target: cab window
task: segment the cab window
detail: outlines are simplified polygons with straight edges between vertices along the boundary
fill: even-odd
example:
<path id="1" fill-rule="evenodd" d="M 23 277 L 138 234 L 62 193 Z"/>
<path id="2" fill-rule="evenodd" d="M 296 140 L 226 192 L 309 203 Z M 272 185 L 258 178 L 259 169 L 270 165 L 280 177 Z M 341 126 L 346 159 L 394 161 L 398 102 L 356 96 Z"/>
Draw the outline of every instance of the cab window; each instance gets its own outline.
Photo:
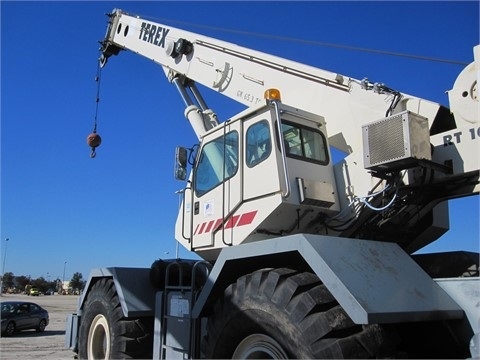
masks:
<path id="1" fill-rule="evenodd" d="M 197 196 L 201 196 L 225 181 L 234 176 L 238 169 L 238 133 L 235 130 L 222 136 L 206 144 L 202 149 L 199 155 L 194 180 L 194 186 Z"/>
<path id="2" fill-rule="evenodd" d="M 249 167 L 253 167 L 260 163 L 264 160 L 270 155 L 271 151 L 271 138 L 269 125 L 266 120 L 263 120 L 249 127 L 246 133 L 246 165 Z"/>
<path id="3" fill-rule="evenodd" d="M 287 157 L 295 158 L 325 165 L 329 163 L 328 153 L 326 145 L 326 141 L 324 135 L 319 131 L 315 129 L 284 121 L 282 124 L 282 130 L 285 148 Z"/>

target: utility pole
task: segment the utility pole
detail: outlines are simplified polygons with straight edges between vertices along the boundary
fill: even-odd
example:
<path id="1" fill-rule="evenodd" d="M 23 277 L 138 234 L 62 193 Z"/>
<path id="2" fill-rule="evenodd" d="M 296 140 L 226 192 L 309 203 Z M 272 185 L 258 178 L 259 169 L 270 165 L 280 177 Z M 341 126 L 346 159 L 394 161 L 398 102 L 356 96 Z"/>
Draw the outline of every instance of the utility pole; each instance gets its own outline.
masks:
<path id="1" fill-rule="evenodd" d="M 6 238 L 5 241 L 5 249 L 3 262 L 2 273 L 3 275 L 5 272 L 5 265 L 6 261 L 7 249 L 9 238 Z"/>
<path id="2" fill-rule="evenodd" d="M 2 296 L 3 292 L 3 287 L 5 272 L 5 265 L 6 261 L 7 249 L 9 238 L 6 238 L 5 241 L 5 247 L 3 263 L 2 270 L 2 278 L 0 284 L 0 296 Z"/>
<path id="3" fill-rule="evenodd" d="M 63 293 L 64 288 L 65 276 L 65 272 L 67 261 L 65 261 L 64 264 L 63 274 L 62 283 L 61 289 L 62 291 L 62 295 Z"/>

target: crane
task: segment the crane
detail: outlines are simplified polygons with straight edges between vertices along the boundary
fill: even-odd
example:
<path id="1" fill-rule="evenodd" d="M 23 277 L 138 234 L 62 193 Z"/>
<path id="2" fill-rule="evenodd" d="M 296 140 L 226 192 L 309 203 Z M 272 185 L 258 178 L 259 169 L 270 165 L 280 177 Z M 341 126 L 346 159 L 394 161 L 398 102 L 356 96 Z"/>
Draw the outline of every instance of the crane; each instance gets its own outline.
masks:
<path id="1" fill-rule="evenodd" d="M 185 105 L 184 114 L 199 142 L 194 147 L 176 147 L 175 177 L 185 182 L 175 228 L 176 240 L 203 260 L 155 261 L 150 269 L 106 268 L 93 270 L 76 313 L 69 317 L 68 345 L 85 358 L 132 356 L 160 358 L 184 357 L 244 357 L 295 358 L 395 356 L 403 352 L 417 357 L 445 355 L 445 347 L 453 357 L 479 356 L 476 344 L 479 338 L 478 317 L 474 309 L 479 297 L 471 291 L 478 283 L 478 255 L 456 253 L 422 257 L 411 255 L 448 231 L 448 205 L 445 200 L 479 194 L 479 162 L 475 150 L 478 145 L 478 114 L 477 79 L 480 57 L 480 47 L 474 48 L 474 61 L 461 72 L 449 94 L 450 108 L 397 90 L 380 83 L 335 73 L 144 19 L 116 9 L 110 14 L 105 38 L 101 43 L 100 63 L 103 68 L 115 56 L 126 50 L 156 62 L 163 70 L 168 82 L 175 86 Z M 218 119 L 196 84 L 246 105 L 246 109 L 228 119 Z M 432 330 L 445 346 L 418 344 L 418 333 Z M 340 161 L 332 161 L 336 150 L 342 154 Z M 460 319 L 466 320 L 464 330 L 457 329 Z M 440 275 L 449 281 L 436 280 Z"/>

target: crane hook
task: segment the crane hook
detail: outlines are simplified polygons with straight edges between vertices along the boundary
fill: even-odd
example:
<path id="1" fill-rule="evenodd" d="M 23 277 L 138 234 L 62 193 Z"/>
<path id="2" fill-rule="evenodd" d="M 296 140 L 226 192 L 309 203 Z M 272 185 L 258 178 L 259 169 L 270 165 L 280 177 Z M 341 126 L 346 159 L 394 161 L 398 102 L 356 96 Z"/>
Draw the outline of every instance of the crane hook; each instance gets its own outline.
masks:
<path id="1" fill-rule="evenodd" d="M 87 138 L 87 143 L 91 148 L 92 150 L 90 156 L 91 158 L 95 158 L 96 154 L 96 147 L 100 146 L 101 142 L 101 137 L 94 130 L 94 132 L 88 135 Z"/>

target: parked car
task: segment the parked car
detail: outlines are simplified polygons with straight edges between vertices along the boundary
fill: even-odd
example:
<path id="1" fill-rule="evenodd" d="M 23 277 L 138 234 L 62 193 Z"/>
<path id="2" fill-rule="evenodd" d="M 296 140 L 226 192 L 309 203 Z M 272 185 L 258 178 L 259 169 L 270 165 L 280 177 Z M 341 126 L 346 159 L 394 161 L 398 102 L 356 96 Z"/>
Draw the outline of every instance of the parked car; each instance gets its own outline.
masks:
<path id="1" fill-rule="evenodd" d="M 49 315 L 48 311 L 37 304 L 31 302 L 17 301 L 6 301 L 0 303 L 1 309 L 1 334 L 5 336 L 10 336 L 18 331 L 30 329 L 34 329 L 38 332 L 43 332 L 49 323 Z"/>
<path id="2" fill-rule="evenodd" d="M 30 291 L 29 295 L 34 296 L 39 296 L 39 290 L 37 288 L 33 287 L 30 290 Z"/>
<path id="3" fill-rule="evenodd" d="M 45 293 L 45 295 L 54 295 L 54 290 L 52 289 L 48 289 Z"/>

